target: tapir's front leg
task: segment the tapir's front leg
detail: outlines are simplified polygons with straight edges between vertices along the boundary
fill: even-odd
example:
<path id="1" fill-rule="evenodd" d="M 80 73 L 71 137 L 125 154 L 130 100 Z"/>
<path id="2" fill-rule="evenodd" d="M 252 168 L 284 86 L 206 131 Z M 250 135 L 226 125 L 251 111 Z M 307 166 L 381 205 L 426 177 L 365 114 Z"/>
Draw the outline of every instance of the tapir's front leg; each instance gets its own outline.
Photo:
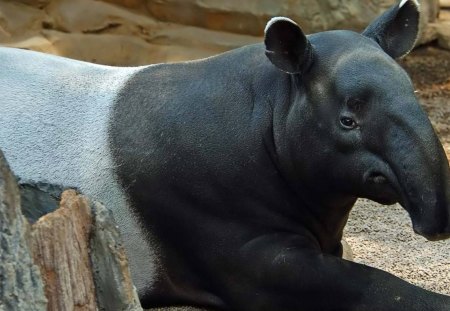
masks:
<path id="1" fill-rule="evenodd" d="M 302 310 L 309 311 L 345 310 L 378 311 L 390 310 L 401 311 L 450 310 L 450 297 L 430 292 L 406 282 L 386 272 L 359 264 L 344 260 L 335 256 L 325 255 L 316 250 L 306 238 L 285 234 L 276 234 L 257 238 L 247 243 L 240 249 L 238 262 L 235 267 L 239 267 L 238 280 L 233 277 L 233 282 L 225 285 L 229 292 L 227 296 L 234 300 L 229 303 L 232 310 L 258 311 L 267 310 L 298 311 Z"/>

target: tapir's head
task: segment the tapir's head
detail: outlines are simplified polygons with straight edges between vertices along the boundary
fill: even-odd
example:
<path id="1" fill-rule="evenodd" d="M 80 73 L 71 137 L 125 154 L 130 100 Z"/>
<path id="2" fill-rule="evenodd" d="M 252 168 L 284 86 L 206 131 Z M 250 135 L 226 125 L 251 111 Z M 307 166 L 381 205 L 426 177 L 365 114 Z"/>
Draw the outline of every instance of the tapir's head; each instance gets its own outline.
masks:
<path id="1" fill-rule="evenodd" d="M 287 151 L 299 176 L 309 176 L 312 184 L 355 197 L 365 197 L 384 204 L 400 203 L 410 214 L 415 231 L 433 241 L 450 237 L 450 178 L 448 161 L 441 145 L 426 115 L 419 104 L 411 81 L 405 71 L 393 60 L 405 55 L 413 48 L 418 34 L 419 6 L 416 0 L 403 0 L 374 21 L 362 34 L 349 31 L 331 31 L 305 36 L 297 24 L 286 18 L 274 18 L 268 23 L 265 33 L 266 55 L 276 67 L 292 75 L 291 106 L 285 121 Z"/>

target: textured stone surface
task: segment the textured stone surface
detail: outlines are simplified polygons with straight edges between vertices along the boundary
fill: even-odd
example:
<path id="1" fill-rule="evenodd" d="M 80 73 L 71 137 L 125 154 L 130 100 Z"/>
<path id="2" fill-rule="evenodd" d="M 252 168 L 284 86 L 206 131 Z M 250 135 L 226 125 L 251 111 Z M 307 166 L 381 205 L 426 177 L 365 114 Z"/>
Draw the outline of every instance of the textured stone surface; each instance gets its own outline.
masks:
<path id="1" fill-rule="evenodd" d="M 45 291 L 48 302 L 48 310 L 96 310 L 95 290 L 92 273 L 88 248 L 92 225 L 92 218 L 89 204 L 86 198 L 77 195 L 73 189 L 63 192 L 59 209 L 40 218 L 32 227 L 32 252 L 36 262 L 39 266 L 45 285 Z"/>
<path id="2" fill-rule="evenodd" d="M 30 49 L 87 61 L 112 65 L 139 65 L 153 63 L 179 61 L 206 57 L 251 43 L 261 42 L 261 38 L 252 36 L 229 33 L 170 23 L 160 22 L 148 15 L 144 15 L 146 9 L 139 14 L 134 11 L 100 1 L 84 0 L 54 0 L 41 11 L 31 6 L 23 10 L 24 4 L 15 2 L 0 3 L 0 44 L 8 46 Z"/>
<path id="3" fill-rule="evenodd" d="M 436 23 L 432 24 L 430 28 L 434 30 L 436 33 L 436 37 L 438 40 L 438 45 L 443 48 L 449 50 L 450 50 L 450 7 L 449 9 L 441 10 L 439 18 L 439 23 Z"/>
<path id="4" fill-rule="evenodd" d="M 269 1 L 251 0 L 245 1 L 233 0 L 229 1 L 213 0 L 161 0 L 157 1 L 146 1 L 151 15 L 163 20 L 197 26 L 205 28 L 240 33 L 251 34 L 257 36 L 262 34 L 267 20 L 274 16 L 288 16 L 299 22 L 307 33 L 332 29 L 350 29 L 359 31 L 365 28 L 367 24 L 388 7 L 399 2 L 395 0 L 344 1 L 324 0 Z M 438 0 L 422 0 L 423 24 L 433 20 L 437 17 Z"/>
<path id="5" fill-rule="evenodd" d="M 441 47 L 445 49 L 450 50 L 450 23 L 447 27 L 447 25 L 444 27 L 439 27 L 437 32 L 438 44 Z"/>
<path id="6" fill-rule="evenodd" d="M 36 222 L 41 217 L 58 209 L 61 195 L 63 191 L 60 187 L 45 183 L 19 183 L 19 185 L 21 200 L 21 207 L 22 213 L 28 220 L 32 224 Z"/>
<path id="7" fill-rule="evenodd" d="M 83 0 L 42 0 L 38 1 L 24 0 L 0 1 L 0 44 L 4 45 L 41 51 L 87 61 L 113 65 L 139 65 L 153 63 L 179 61 L 206 57 L 244 45 L 262 41 L 263 30 L 270 17 L 282 15 L 288 16 L 299 22 L 307 33 L 340 28 L 360 31 L 381 12 L 398 0 L 342 1 L 330 0 L 237 1 L 205 0 L 107 0 L 103 1 Z M 438 0 L 422 0 L 422 26 L 435 19 L 438 8 Z M 436 34 L 427 27 L 423 27 L 424 33 L 421 42 L 432 40 Z"/>
<path id="8" fill-rule="evenodd" d="M 90 246 L 91 250 L 90 254 L 94 273 L 94 279 L 96 288 L 98 307 L 99 311 L 107 311 L 111 310 L 120 311 L 138 311 L 142 310 L 136 291 L 132 283 L 127 260 L 118 229 L 111 212 L 102 205 L 98 203 L 93 203 L 94 215 L 94 227 L 91 238 Z"/>
<path id="9" fill-rule="evenodd" d="M 440 3 L 441 7 L 448 8 L 450 8 L 450 0 L 440 0 Z"/>
<path id="10" fill-rule="evenodd" d="M 42 24 L 47 18 L 45 11 L 23 3 L 18 1 L 0 1 L 0 41 L 19 40 L 23 37 L 27 37 L 29 33 L 35 33 L 42 28 Z"/>
<path id="11" fill-rule="evenodd" d="M 75 190 L 65 190 L 58 186 L 44 183 L 21 183 L 19 188 L 0 151 L 0 311 L 31 310 L 47 310 L 51 311 L 68 310 L 86 311 L 91 310 L 142 311 L 135 289 L 131 280 L 127 260 L 120 235 L 110 211 L 100 204 L 89 200 L 84 196 L 77 194 Z M 31 227 L 21 211 L 34 223 Z M 20 202 L 21 198 L 24 202 L 22 208 Z"/>
<path id="12" fill-rule="evenodd" d="M 3 156 L 0 151 L 0 310 L 11 311 L 46 310 L 47 301 L 44 295 L 43 286 L 38 267 L 34 265 L 30 252 L 29 242 L 30 227 L 27 221 L 21 212 L 19 191 L 15 180 Z"/>

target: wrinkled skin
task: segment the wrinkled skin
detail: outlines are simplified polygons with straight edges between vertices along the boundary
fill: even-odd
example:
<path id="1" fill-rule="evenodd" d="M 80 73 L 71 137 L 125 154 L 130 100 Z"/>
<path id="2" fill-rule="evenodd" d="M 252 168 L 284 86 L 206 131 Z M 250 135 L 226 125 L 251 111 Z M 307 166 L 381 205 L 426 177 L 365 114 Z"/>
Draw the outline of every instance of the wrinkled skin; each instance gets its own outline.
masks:
<path id="1" fill-rule="evenodd" d="M 133 277 L 143 306 L 192 305 L 220 310 L 271 311 L 326 310 L 397 311 L 450 310 L 450 297 L 426 291 L 385 272 L 342 259 L 341 237 L 350 211 L 357 197 L 365 197 L 385 204 L 400 203 L 410 215 L 414 230 L 432 241 L 449 237 L 450 193 L 448 161 L 429 121 L 418 102 L 410 79 L 394 60 L 408 53 L 417 37 L 419 15 L 416 2 L 409 0 L 391 8 L 360 34 L 348 31 L 331 31 L 306 36 L 295 23 L 285 18 L 272 19 L 266 27 L 264 44 L 248 46 L 200 61 L 133 68 L 109 68 L 13 49 L 0 49 L 0 145 L 15 172 L 21 179 L 76 187 L 111 208 L 122 232 Z M 153 252 L 146 252 L 149 245 L 155 248 Z"/>

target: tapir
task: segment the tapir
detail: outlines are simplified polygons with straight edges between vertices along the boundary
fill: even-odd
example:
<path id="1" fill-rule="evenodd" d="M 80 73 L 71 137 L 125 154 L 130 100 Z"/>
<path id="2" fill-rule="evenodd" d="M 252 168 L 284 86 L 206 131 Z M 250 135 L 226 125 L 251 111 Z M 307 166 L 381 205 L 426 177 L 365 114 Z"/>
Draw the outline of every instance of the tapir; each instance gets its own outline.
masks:
<path id="1" fill-rule="evenodd" d="M 122 234 L 136 288 L 143 306 L 191 305 L 217 310 L 270 311 L 329 310 L 421 310 L 450 310 L 450 297 L 422 289 L 380 270 L 342 259 L 342 235 L 349 213 L 357 198 L 363 197 L 385 204 L 400 203 L 411 217 L 413 231 L 432 241 L 450 237 L 450 184 L 448 160 L 427 116 L 421 108 L 411 80 L 394 59 L 404 56 L 413 48 L 418 34 L 419 4 L 414 0 L 402 0 L 382 14 L 361 33 L 338 30 L 307 35 L 289 18 L 277 17 L 268 22 L 263 43 L 243 47 L 206 59 L 179 63 L 120 68 L 92 64 L 34 52 L 8 48 L 0 49 L 0 147 L 21 183 L 39 182 L 75 188 L 104 204 L 112 210 Z"/>

